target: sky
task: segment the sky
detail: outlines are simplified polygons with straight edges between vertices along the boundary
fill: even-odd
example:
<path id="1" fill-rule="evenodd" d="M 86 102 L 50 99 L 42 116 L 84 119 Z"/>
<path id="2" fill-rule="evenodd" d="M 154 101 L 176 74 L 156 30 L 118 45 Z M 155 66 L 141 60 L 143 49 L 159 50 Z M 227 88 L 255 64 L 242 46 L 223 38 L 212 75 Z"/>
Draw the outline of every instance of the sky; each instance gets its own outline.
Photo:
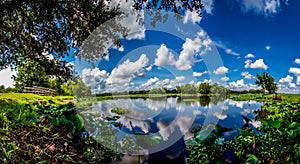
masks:
<path id="1" fill-rule="evenodd" d="M 122 39 L 122 48 L 109 48 L 110 42 L 107 46 L 108 57 L 97 62 L 97 68 L 93 68 L 86 62 L 72 59 L 68 61 L 75 64 L 75 69 L 87 85 L 91 86 L 94 93 L 116 91 L 150 89 L 160 87 L 173 88 L 178 85 L 189 84 L 198 85 L 203 82 L 218 83 L 234 90 L 255 89 L 259 88 L 254 84 L 256 73 L 267 72 L 273 76 L 279 88 L 278 92 L 293 93 L 299 93 L 300 85 L 300 31 L 300 15 L 298 11 L 300 1 L 292 0 L 203 0 L 204 6 L 203 17 L 199 17 L 196 13 L 187 11 L 181 20 L 176 20 L 171 12 L 165 23 L 157 22 L 155 28 L 151 24 L 151 16 L 142 11 L 130 13 L 130 3 L 121 3 L 120 9 L 131 14 L 119 21 L 130 30 L 128 37 Z M 0 73 L 0 85 L 4 84 L 6 87 L 14 85 L 10 78 L 12 71 L 3 69 Z M 135 21 L 139 13 L 146 23 L 142 25 Z"/>

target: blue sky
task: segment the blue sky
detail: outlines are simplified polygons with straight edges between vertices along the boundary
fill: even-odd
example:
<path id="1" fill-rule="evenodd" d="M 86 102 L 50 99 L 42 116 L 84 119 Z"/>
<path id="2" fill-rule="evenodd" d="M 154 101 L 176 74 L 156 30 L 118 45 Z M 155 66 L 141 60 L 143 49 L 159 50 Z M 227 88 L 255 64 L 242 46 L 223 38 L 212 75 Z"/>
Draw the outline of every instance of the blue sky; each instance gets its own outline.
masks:
<path id="1" fill-rule="evenodd" d="M 92 87 L 94 92 L 146 89 L 161 87 L 173 88 L 177 85 L 189 83 L 197 85 L 202 82 L 217 82 L 231 89 L 240 90 L 252 88 L 257 89 L 254 83 L 256 74 L 266 71 L 274 77 L 279 87 L 279 92 L 299 93 L 300 79 L 300 16 L 299 12 L 300 2 L 295 0 L 203 0 L 205 7 L 203 18 L 198 17 L 196 13 L 186 12 L 182 20 L 176 21 L 171 15 L 166 23 L 157 23 L 156 27 L 151 26 L 149 18 L 146 13 L 140 12 L 147 24 L 139 25 L 134 21 L 138 12 L 130 15 L 120 22 L 130 29 L 131 34 L 126 39 L 122 39 L 123 46 L 118 49 L 108 48 L 109 56 L 105 59 L 98 61 L 98 68 L 90 68 L 86 62 L 70 61 L 75 63 L 75 68 L 83 78 L 86 83 Z M 1 77 L 0 84 L 13 85 L 9 81 L 10 71 L 6 70 L 0 72 Z M 130 4 L 122 2 L 120 6 L 123 11 L 130 12 Z"/>

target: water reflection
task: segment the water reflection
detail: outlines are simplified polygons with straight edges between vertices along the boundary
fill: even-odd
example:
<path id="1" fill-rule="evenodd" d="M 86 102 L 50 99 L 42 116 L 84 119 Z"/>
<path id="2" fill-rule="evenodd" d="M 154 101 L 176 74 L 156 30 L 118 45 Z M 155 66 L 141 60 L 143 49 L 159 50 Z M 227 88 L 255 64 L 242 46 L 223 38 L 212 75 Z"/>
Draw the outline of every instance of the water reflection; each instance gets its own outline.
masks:
<path id="1" fill-rule="evenodd" d="M 214 97 L 201 97 L 196 99 L 172 97 L 159 99 L 117 99 L 102 101 L 92 104 L 92 109 L 81 113 L 85 117 L 89 117 L 86 126 L 89 132 L 95 139 L 99 139 L 100 143 L 108 145 L 124 153 L 134 154 L 151 155 L 147 157 L 149 161 L 155 161 L 158 159 L 173 160 L 171 159 L 182 160 L 187 155 L 180 150 L 185 150 L 185 146 L 184 142 L 193 136 L 190 132 L 190 128 L 218 123 L 220 126 L 234 129 L 225 133 L 225 140 L 230 139 L 238 134 L 237 128 L 242 128 L 245 122 L 242 116 L 254 120 L 255 116 L 254 111 L 260 108 L 261 104 L 254 101 L 234 101 L 229 99 L 225 100 Z M 123 115 L 119 115 L 110 111 L 115 108 L 126 109 L 131 109 L 131 112 Z M 249 122 L 249 127 L 254 129 L 261 125 L 258 121 Z"/>

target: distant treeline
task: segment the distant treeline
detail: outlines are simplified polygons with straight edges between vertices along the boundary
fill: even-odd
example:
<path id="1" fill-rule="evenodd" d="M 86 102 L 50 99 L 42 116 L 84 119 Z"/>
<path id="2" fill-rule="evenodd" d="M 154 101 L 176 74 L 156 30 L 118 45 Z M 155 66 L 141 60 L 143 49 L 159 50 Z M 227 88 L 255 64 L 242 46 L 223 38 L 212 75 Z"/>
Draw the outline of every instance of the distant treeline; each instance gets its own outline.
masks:
<path id="1" fill-rule="evenodd" d="M 262 93 L 262 91 L 260 90 L 254 90 L 254 89 L 239 91 L 230 90 L 224 87 L 217 84 L 202 83 L 198 86 L 196 86 L 189 84 L 188 84 L 181 86 L 177 86 L 176 89 L 159 88 L 155 88 L 150 90 L 146 90 L 128 91 L 109 93 L 102 93 L 96 94 L 97 97 L 102 96 L 125 95 L 135 95 L 162 94 L 196 94 L 198 93 L 203 95 L 218 94 L 245 94 L 249 93 L 256 94 Z"/>

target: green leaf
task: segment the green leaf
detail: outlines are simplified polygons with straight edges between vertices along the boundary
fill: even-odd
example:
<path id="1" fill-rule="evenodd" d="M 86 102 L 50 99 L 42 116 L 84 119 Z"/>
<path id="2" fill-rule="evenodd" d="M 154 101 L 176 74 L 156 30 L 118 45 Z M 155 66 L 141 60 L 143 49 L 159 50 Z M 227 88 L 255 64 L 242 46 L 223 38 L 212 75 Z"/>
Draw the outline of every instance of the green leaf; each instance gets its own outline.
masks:
<path id="1" fill-rule="evenodd" d="M 84 126 L 83 118 L 79 115 L 77 114 L 75 115 L 74 116 L 74 123 L 76 127 L 77 130 L 81 130 Z"/>
<path id="2" fill-rule="evenodd" d="M 238 128 L 238 130 L 239 130 L 241 135 L 245 137 L 250 136 L 254 136 L 254 133 L 252 133 L 248 131 Z"/>
<path id="3" fill-rule="evenodd" d="M 270 120 L 268 120 L 268 124 L 272 127 L 277 129 L 281 126 L 281 122 L 277 120 L 276 121 Z"/>

